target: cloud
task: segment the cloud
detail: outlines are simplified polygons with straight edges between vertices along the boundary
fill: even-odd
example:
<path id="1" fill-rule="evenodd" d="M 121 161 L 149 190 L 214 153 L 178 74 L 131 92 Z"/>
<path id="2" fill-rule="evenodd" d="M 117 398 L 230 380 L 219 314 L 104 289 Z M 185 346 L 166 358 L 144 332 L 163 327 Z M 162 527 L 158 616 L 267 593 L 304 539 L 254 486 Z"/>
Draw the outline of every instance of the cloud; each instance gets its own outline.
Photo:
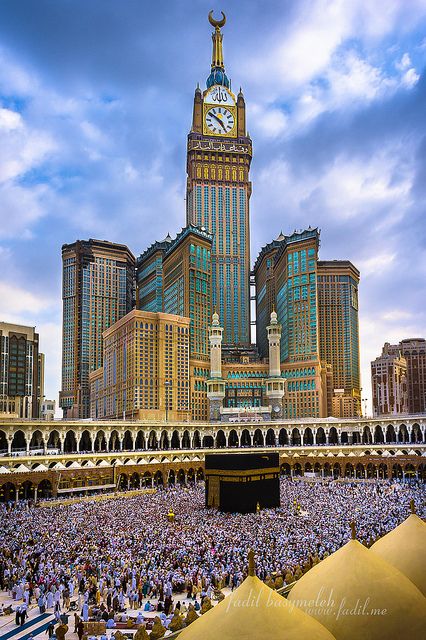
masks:
<path id="1" fill-rule="evenodd" d="M 362 274 L 364 278 L 374 275 L 381 275 L 385 272 L 389 270 L 395 261 L 396 255 L 384 252 L 380 253 L 358 263 Z"/>
<path id="2" fill-rule="evenodd" d="M 9 109 L 0 108 L 0 131 L 11 131 L 22 127 L 22 119 L 20 114 L 14 112 Z"/>
<path id="3" fill-rule="evenodd" d="M 281 110 L 272 106 L 266 107 L 256 103 L 248 104 L 247 111 L 248 117 L 253 124 L 251 128 L 251 135 L 258 133 L 266 138 L 275 138 L 281 135 L 286 128 L 288 119 L 285 113 Z"/>
<path id="4" fill-rule="evenodd" d="M 46 157 L 50 153 L 55 149 L 55 145 L 50 136 L 45 133 L 29 128 L 24 122 L 21 115 L 8 109 L 0 109 L 0 183 L 16 179 L 23 176 L 28 172 L 37 168 Z"/>
<path id="5" fill-rule="evenodd" d="M 32 293 L 28 290 L 8 282 L 0 281 L 0 313 L 3 319 L 10 318 L 22 318 L 24 313 L 32 315 L 39 314 L 53 307 L 57 302 L 54 298 L 50 298 L 47 294 L 41 297 Z"/>
<path id="6" fill-rule="evenodd" d="M 396 322 L 400 323 L 401 321 L 405 321 L 413 318 L 413 314 L 403 309 L 394 308 L 389 310 L 382 314 L 382 319 L 386 321 L 392 322 Z"/>

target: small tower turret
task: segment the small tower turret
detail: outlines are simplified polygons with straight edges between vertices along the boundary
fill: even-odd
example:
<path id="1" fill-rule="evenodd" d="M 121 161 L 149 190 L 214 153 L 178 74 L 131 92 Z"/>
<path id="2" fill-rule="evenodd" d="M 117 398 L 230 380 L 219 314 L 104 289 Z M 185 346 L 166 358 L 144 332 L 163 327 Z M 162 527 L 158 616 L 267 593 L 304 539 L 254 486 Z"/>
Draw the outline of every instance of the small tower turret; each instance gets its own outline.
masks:
<path id="1" fill-rule="evenodd" d="M 241 89 L 241 87 L 237 97 L 237 116 L 238 128 L 237 133 L 238 137 L 242 137 L 246 136 L 246 121 L 245 110 L 246 110 L 244 97 Z"/>
<path id="2" fill-rule="evenodd" d="M 202 133 L 202 94 L 200 89 L 198 85 L 197 86 L 194 97 L 193 116 L 192 128 L 191 131 L 197 133 Z"/>

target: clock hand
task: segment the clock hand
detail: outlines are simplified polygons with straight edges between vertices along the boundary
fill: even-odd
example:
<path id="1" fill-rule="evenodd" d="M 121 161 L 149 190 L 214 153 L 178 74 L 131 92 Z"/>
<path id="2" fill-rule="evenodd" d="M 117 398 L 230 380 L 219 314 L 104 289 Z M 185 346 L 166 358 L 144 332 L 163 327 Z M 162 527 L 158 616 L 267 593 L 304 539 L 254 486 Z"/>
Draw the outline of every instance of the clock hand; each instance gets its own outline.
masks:
<path id="1" fill-rule="evenodd" d="M 224 124 L 220 118 L 214 114 L 212 112 L 212 115 L 220 124 L 226 133 L 226 128 Z"/>

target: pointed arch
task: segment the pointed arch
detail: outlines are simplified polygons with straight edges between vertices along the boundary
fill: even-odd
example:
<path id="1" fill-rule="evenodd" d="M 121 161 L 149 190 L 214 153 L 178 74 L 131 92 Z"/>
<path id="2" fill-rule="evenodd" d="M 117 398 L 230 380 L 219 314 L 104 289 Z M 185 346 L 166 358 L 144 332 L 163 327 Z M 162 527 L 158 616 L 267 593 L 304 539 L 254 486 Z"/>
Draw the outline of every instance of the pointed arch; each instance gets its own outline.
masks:
<path id="1" fill-rule="evenodd" d="M 249 432 L 247 429 L 243 429 L 242 433 L 241 434 L 241 446 L 244 447 L 250 447 L 252 446 L 251 437 Z"/>
<path id="2" fill-rule="evenodd" d="M 237 432 L 235 429 L 231 429 L 229 433 L 228 440 L 228 446 L 231 447 L 238 447 L 239 445 L 239 441 Z"/>
<path id="3" fill-rule="evenodd" d="M 39 450 L 43 450 L 44 448 L 44 438 L 42 433 L 40 430 L 36 430 L 32 434 L 29 447 L 30 451 Z"/>
<path id="4" fill-rule="evenodd" d="M 78 448 L 79 452 L 91 452 L 92 450 L 92 441 L 91 436 L 88 430 L 84 430 L 81 435 Z"/>
<path id="5" fill-rule="evenodd" d="M 301 435 L 299 429 L 296 427 L 295 426 L 292 430 L 292 437 L 291 435 L 292 445 L 295 446 L 300 446 L 301 444 Z"/>
<path id="6" fill-rule="evenodd" d="M 52 449 L 60 451 L 61 447 L 61 442 L 60 438 L 59 433 L 55 428 L 54 430 L 50 432 L 49 437 L 47 443 L 47 450 L 52 450 Z"/>
<path id="7" fill-rule="evenodd" d="M 371 444 L 373 440 L 371 432 L 370 427 L 366 425 L 363 429 L 362 439 L 362 443 L 365 444 Z"/>
<path id="8" fill-rule="evenodd" d="M 283 446 L 287 446 L 289 444 L 289 440 L 287 431 L 285 428 L 281 428 L 279 432 L 279 445 Z"/>
<path id="9" fill-rule="evenodd" d="M 386 429 L 386 443 L 395 443 L 397 442 L 397 438 L 394 426 L 391 424 L 389 424 Z"/>
<path id="10" fill-rule="evenodd" d="M 323 427 L 319 427 L 317 430 L 316 437 L 315 436 L 316 444 L 319 445 L 325 445 L 326 443 L 326 439 L 325 432 Z"/>
<path id="11" fill-rule="evenodd" d="M 306 445 L 312 445 L 314 444 L 313 433 L 311 428 L 310 427 L 306 427 L 303 432 L 303 444 Z"/>
<path id="12" fill-rule="evenodd" d="M 134 448 L 133 440 L 133 436 L 130 430 L 126 430 L 124 434 L 122 445 L 122 449 L 126 451 L 132 451 Z"/>
<path id="13" fill-rule="evenodd" d="M 150 450 L 154 450 L 158 449 L 158 441 L 156 432 L 152 429 L 149 434 L 148 441 L 148 449 Z"/>
<path id="14" fill-rule="evenodd" d="M 26 437 L 24 433 L 24 431 L 19 429 L 14 434 L 12 442 L 11 447 L 12 452 L 17 451 L 22 451 L 26 449 L 27 443 Z"/>
<path id="15" fill-rule="evenodd" d="M 256 429 L 254 433 L 253 442 L 253 446 L 258 447 L 263 447 L 264 445 L 264 437 L 262 432 L 260 429 Z"/>
<path id="16" fill-rule="evenodd" d="M 120 440 L 119 435 L 117 430 L 113 430 L 109 438 L 109 451 L 116 451 L 120 450 Z"/>
<path id="17" fill-rule="evenodd" d="M 216 448 L 225 448 L 226 446 L 226 438 L 223 430 L 219 429 L 217 432 L 216 437 L 216 442 L 215 444 Z"/>
<path id="18" fill-rule="evenodd" d="M 168 450 L 170 447 L 169 437 L 167 432 L 168 431 L 164 429 L 161 433 L 160 438 L 160 449 L 163 450 Z"/>
<path id="19" fill-rule="evenodd" d="M 266 433 L 266 440 L 265 442 L 266 446 L 272 446 L 272 447 L 276 446 L 276 440 L 275 433 L 274 429 L 270 428 L 269 428 Z"/>
<path id="20" fill-rule="evenodd" d="M 73 453 L 77 452 L 77 442 L 76 437 L 74 431 L 70 430 L 69 430 L 66 435 L 64 442 L 64 453 Z"/>
<path id="21" fill-rule="evenodd" d="M 190 435 L 188 430 L 185 430 L 183 434 L 182 441 L 182 448 L 185 449 L 189 449 L 191 448 Z"/>
<path id="22" fill-rule="evenodd" d="M 381 426 L 382 425 L 376 425 L 374 429 L 374 443 L 377 444 L 383 444 L 385 441 L 383 430 Z"/>
<path id="23" fill-rule="evenodd" d="M 144 432 L 140 429 L 137 433 L 135 444 L 135 449 L 138 450 L 145 450 L 146 448 L 146 441 Z"/>
<path id="24" fill-rule="evenodd" d="M 103 452 L 107 450 L 107 442 L 105 434 L 106 433 L 102 430 L 101 430 L 97 432 L 94 443 L 94 451 L 97 452 Z"/>
<path id="25" fill-rule="evenodd" d="M 332 445 L 337 445 L 338 443 L 338 433 L 336 427 L 332 426 L 329 430 L 329 438 L 328 436 L 329 444 Z"/>
<path id="26" fill-rule="evenodd" d="M 180 443 L 180 436 L 178 431 L 176 430 L 174 430 L 172 434 L 171 443 L 171 448 L 174 449 L 179 449 L 181 448 Z"/>

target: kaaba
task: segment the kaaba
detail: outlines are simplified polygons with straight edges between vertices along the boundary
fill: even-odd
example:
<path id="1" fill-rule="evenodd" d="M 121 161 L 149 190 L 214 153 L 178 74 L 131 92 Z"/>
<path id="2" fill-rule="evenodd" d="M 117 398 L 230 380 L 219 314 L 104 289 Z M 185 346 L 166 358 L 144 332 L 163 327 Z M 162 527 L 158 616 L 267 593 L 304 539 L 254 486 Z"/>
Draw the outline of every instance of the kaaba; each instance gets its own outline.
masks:
<path id="1" fill-rule="evenodd" d="M 280 494 L 279 479 L 280 473 L 278 453 L 260 454 L 249 453 L 251 454 L 206 454 L 205 459 L 205 501 L 206 507 L 214 507 L 223 512 L 255 513 L 258 509 L 280 507 Z"/>

